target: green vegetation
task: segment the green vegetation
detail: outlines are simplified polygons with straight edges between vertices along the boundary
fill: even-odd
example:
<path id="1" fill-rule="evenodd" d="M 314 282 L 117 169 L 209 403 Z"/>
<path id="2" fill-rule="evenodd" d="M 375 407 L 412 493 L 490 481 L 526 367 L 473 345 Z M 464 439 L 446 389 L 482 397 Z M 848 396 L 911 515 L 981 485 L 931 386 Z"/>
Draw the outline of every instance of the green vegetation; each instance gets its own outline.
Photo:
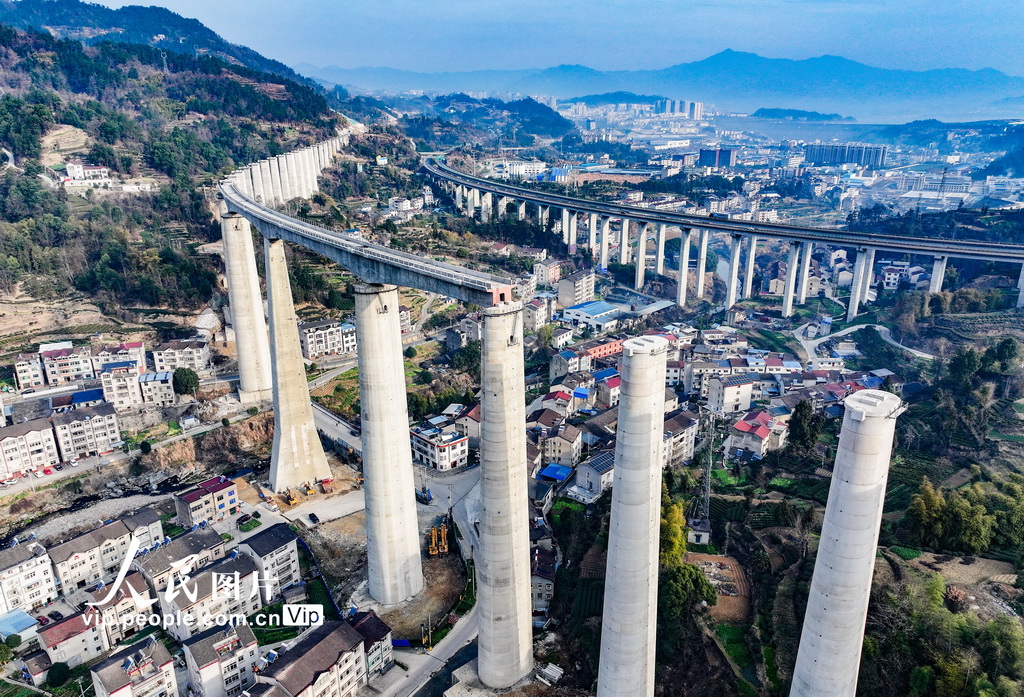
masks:
<path id="1" fill-rule="evenodd" d="M 173 388 L 175 393 L 179 395 L 188 394 L 195 394 L 199 386 L 199 376 L 192 368 L 183 367 L 175 370 L 173 374 Z"/>
<path id="2" fill-rule="evenodd" d="M 301 627 L 283 626 L 283 602 L 277 602 L 261 609 L 248 618 L 248 623 L 260 646 L 286 641 L 297 637 L 300 632 Z M 266 619 L 257 620 L 258 616 Z M 261 622 L 263 626 L 258 625 L 257 622 Z"/>
<path id="3" fill-rule="evenodd" d="M 891 546 L 889 551 L 906 561 L 912 560 L 920 557 L 922 553 L 920 550 L 912 549 L 900 546 Z"/>
<path id="4" fill-rule="evenodd" d="M 254 518 L 239 525 L 238 528 L 242 533 L 246 533 L 251 531 L 261 526 L 263 521 Z"/>

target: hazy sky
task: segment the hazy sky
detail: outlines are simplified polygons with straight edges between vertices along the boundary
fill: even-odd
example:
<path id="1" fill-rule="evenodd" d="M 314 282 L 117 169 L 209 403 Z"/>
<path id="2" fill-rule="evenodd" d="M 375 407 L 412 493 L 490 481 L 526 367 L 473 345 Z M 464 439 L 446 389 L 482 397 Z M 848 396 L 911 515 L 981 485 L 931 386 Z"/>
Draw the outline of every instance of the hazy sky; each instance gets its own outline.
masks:
<path id="1" fill-rule="evenodd" d="M 598 69 L 658 68 L 700 59 L 727 48 L 783 58 L 803 58 L 825 54 L 839 55 L 880 67 L 922 69 L 945 67 L 994 68 L 1024 76 L 1024 0 L 358 0 L 100 0 L 104 5 L 157 4 L 201 21 L 232 42 L 246 45 L 288 64 L 306 63 L 346 67 L 379 66 L 426 71 L 495 68 L 545 67 L 576 62 Z"/>

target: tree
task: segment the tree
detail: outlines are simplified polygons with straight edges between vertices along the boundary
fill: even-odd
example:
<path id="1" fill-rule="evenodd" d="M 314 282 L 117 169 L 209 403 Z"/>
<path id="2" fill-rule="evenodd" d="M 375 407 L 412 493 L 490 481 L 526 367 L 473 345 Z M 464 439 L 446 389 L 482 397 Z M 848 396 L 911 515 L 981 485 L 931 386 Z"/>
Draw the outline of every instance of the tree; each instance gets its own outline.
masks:
<path id="1" fill-rule="evenodd" d="M 14 649 L 18 648 L 22 642 L 22 638 L 17 634 L 11 634 L 6 638 L 4 642 L 9 648 Z"/>
<path id="2" fill-rule="evenodd" d="M 221 422 L 224 427 L 230 426 L 230 420 L 228 417 L 224 417 Z"/>
<path id="3" fill-rule="evenodd" d="M 142 455 L 148 455 L 152 450 L 152 444 L 147 440 L 145 440 L 140 443 L 140 451 Z"/>
<path id="4" fill-rule="evenodd" d="M 913 496 L 905 517 L 913 541 L 920 545 L 928 547 L 939 547 L 943 538 L 946 502 L 942 492 L 933 485 L 928 477 L 923 477 L 918 493 Z"/>
<path id="5" fill-rule="evenodd" d="M 67 683 L 71 676 L 71 670 L 67 663 L 63 662 L 57 662 L 52 665 L 48 672 L 46 681 L 48 686 L 53 687 L 59 687 Z"/>
<path id="6" fill-rule="evenodd" d="M 801 400 L 794 409 L 789 422 L 789 442 L 794 451 L 801 453 L 806 453 L 816 444 L 822 428 L 822 418 L 813 412 L 812 406 L 808 400 Z"/>
<path id="7" fill-rule="evenodd" d="M 409 346 L 404 350 L 403 355 L 410 360 L 416 357 L 418 353 L 416 348 L 413 346 Z"/>
<path id="8" fill-rule="evenodd" d="M 187 394 L 193 394 L 198 390 L 199 384 L 199 376 L 193 369 L 185 367 L 176 369 L 173 375 L 173 388 L 175 393 L 180 395 Z"/>

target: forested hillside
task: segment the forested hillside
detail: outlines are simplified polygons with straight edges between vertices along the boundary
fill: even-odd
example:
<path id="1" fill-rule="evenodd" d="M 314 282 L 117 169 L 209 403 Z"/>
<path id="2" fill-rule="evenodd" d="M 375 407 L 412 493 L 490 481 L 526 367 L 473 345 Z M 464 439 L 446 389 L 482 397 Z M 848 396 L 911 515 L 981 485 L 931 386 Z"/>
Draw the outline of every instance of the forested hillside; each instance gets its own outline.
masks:
<path id="1" fill-rule="evenodd" d="M 0 75 L 7 94 L 0 99 L 0 143 L 11 150 L 21 170 L 7 168 L 0 183 L 0 290 L 7 291 L 19 280 L 31 294 L 44 297 L 79 289 L 118 306 L 136 304 L 195 307 L 209 300 L 217 280 L 208 259 L 194 254 L 194 244 L 217 238 L 202 186 L 235 166 L 317 140 L 332 132 L 343 119 L 331 110 L 324 95 L 308 85 L 213 58 L 166 53 L 166 71 L 160 49 L 127 43 L 91 45 L 0 25 Z M 86 158 L 126 176 L 145 174 L 160 180 L 158 193 L 113 197 L 70 196 L 39 178 L 42 143 L 48 131 L 61 124 L 82 129 L 88 142 Z"/>

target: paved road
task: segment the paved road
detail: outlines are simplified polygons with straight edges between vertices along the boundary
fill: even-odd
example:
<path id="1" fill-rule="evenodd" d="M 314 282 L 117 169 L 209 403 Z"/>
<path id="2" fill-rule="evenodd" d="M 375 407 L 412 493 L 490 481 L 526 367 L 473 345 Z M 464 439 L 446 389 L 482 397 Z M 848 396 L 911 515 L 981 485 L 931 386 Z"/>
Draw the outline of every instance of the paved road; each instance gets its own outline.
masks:
<path id="1" fill-rule="evenodd" d="M 434 673 L 441 669 L 452 657 L 457 652 L 476 638 L 478 631 L 478 611 L 475 605 L 431 651 L 422 653 L 403 652 L 397 657 L 409 666 L 409 670 L 397 680 L 388 680 L 379 693 L 383 697 L 410 697 L 428 682 Z M 401 670 L 396 667 L 393 671 Z"/>
<path id="2" fill-rule="evenodd" d="M 893 339 L 889 328 L 878 324 L 865 324 L 848 327 L 828 335 L 811 340 L 805 338 L 806 324 L 797 328 L 793 333 L 811 360 L 818 355 L 816 351 L 817 346 L 831 339 L 855 332 L 863 328 L 871 327 L 876 329 L 884 341 L 911 354 L 916 357 L 928 360 L 934 360 L 935 356 L 906 346 Z"/>

